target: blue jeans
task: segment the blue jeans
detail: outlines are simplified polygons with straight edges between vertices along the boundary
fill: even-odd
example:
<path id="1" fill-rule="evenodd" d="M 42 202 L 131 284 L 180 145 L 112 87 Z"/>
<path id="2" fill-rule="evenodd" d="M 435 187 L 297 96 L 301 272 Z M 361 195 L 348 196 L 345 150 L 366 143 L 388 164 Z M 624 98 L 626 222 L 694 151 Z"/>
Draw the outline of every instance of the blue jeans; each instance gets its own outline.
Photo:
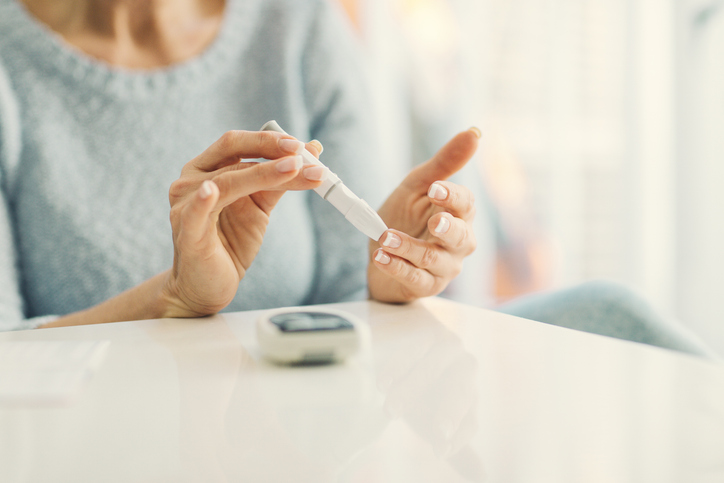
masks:
<path id="1" fill-rule="evenodd" d="M 495 308 L 495 310 L 512 315 L 550 324 L 665 348 L 714 359 L 720 359 L 718 355 L 701 341 L 694 333 L 675 321 L 667 319 L 653 309 L 650 304 L 630 289 L 620 284 L 604 281 L 594 281 L 559 291 L 526 295 Z"/>

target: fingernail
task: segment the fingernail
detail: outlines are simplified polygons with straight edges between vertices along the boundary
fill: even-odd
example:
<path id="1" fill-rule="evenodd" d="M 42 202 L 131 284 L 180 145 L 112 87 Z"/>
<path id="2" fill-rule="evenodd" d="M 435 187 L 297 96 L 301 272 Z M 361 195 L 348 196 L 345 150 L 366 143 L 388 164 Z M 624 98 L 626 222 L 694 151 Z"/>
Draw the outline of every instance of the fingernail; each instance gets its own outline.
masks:
<path id="1" fill-rule="evenodd" d="M 441 234 L 447 232 L 450 226 L 450 221 L 445 216 L 441 216 L 440 220 L 434 230 L 435 234 Z"/>
<path id="2" fill-rule="evenodd" d="M 401 238 L 395 234 L 390 232 L 388 232 L 382 244 L 383 246 L 392 248 L 396 248 L 400 246 L 401 244 Z"/>
<path id="3" fill-rule="evenodd" d="M 378 250 L 376 254 L 374 259 L 378 262 L 384 265 L 385 265 L 389 264 L 391 260 L 388 254 L 386 253 L 382 250 Z"/>
<path id="4" fill-rule="evenodd" d="M 310 141 L 310 144 L 313 144 L 321 156 L 322 151 L 323 153 L 324 148 L 320 141 L 319 141 L 315 139 L 315 140 Z"/>
<path id="5" fill-rule="evenodd" d="M 303 170 L 303 174 L 306 179 L 313 181 L 318 181 L 324 179 L 326 172 L 327 168 L 319 166 L 311 166 Z"/>
<path id="6" fill-rule="evenodd" d="M 304 143 L 297 140 L 284 138 L 279 140 L 278 144 L 280 148 L 284 151 L 291 153 L 299 154 L 304 148 Z"/>
<path id="7" fill-rule="evenodd" d="M 212 186 L 213 182 L 209 180 L 205 180 L 201 185 L 199 191 L 199 195 L 201 199 L 207 199 L 213 193 L 213 189 Z"/>
<path id="8" fill-rule="evenodd" d="M 478 139 L 482 138 L 482 134 L 480 129 L 474 126 L 469 129 L 469 130 L 475 134 Z"/>
<path id="9" fill-rule="evenodd" d="M 441 201 L 446 199 L 448 195 L 448 191 L 441 185 L 437 183 L 433 183 L 430 187 L 428 192 L 428 196 L 436 200 Z"/>
<path id="10" fill-rule="evenodd" d="M 283 173 L 287 173 L 299 169 L 303 164 L 302 157 L 298 155 L 284 159 L 280 161 L 276 164 L 276 168 L 279 172 Z"/>

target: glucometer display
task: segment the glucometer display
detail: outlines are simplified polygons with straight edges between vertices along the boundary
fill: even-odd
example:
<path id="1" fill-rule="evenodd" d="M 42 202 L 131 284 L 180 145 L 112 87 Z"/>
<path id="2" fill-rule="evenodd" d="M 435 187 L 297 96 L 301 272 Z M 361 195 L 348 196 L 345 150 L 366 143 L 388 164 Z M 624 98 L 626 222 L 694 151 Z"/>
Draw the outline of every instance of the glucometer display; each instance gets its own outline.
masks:
<path id="1" fill-rule="evenodd" d="M 354 315 L 324 307 L 310 307 L 306 309 L 285 309 L 263 313 L 257 320 L 256 330 L 260 348 L 265 357 L 274 362 L 285 364 L 318 364 L 342 361 L 359 350 L 362 344 L 361 331 L 362 324 Z"/>
<path id="2" fill-rule="evenodd" d="M 342 317 L 333 314 L 317 312 L 298 312 L 296 313 L 290 313 L 274 315 L 269 320 L 279 328 L 283 332 L 303 332 L 316 331 L 339 330 L 353 330 L 353 325 L 347 320 Z"/>

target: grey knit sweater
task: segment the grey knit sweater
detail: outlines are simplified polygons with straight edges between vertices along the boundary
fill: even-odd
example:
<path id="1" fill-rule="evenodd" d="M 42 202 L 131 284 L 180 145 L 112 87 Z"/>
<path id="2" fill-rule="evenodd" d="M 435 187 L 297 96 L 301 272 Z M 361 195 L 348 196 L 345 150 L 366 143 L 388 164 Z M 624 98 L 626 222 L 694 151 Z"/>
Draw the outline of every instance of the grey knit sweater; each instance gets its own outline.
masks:
<path id="1" fill-rule="evenodd" d="M 32 328 L 50 317 L 77 311 L 101 302 L 170 267 L 173 254 L 169 217 L 168 188 L 183 166 L 229 129 L 255 130 L 272 118 L 301 140 L 318 139 L 326 146 L 322 160 L 362 197 L 376 207 L 382 199 L 380 157 L 364 157 L 372 136 L 358 55 L 343 19 L 331 5 L 321 0 L 230 0 L 221 31 L 214 43 L 199 57 L 164 70 L 133 71 L 109 66 L 74 50 L 34 19 L 14 0 L 0 0 L 0 330 Z M 348 300 L 365 295 L 366 239 L 313 192 L 288 192 L 273 213 L 262 248 L 228 310 L 243 310 Z"/>

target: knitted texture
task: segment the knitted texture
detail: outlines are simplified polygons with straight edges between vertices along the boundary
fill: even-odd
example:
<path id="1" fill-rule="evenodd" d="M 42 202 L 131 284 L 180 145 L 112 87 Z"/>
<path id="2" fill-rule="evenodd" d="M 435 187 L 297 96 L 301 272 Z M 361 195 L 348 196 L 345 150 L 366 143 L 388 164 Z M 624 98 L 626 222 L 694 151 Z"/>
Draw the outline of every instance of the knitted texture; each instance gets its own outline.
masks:
<path id="1" fill-rule="evenodd" d="M 115 68 L 73 49 L 32 17 L 14 0 L 0 0 L 0 307 L 0 329 L 33 328 L 42 316 L 67 314 L 97 304 L 171 267 L 173 252 L 167 191 L 185 164 L 230 129 L 258 130 L 264 122 L 274 118 L 289 132 L 302 140 L 319 139 L 325 147 L 322 159 L 354 191 L 377 208 L 383 195 L 376 183 L 381 173 L 380 158 L 363 157 L 371 145 L 372 129 L 360 114 L 368 107 L 357 48 L 340 13 L 324 0 L 248 0 L 228 2 L 221 31 L 207 51 L 190 61 L 167 68 L 145 71 Z M 237 295 L 227 310 L 244 310 L 349 300 L 366 294 L 367 240 L 313 192 L 287 192 L 273 212 L 262 249 L 240 285 Z"/>

